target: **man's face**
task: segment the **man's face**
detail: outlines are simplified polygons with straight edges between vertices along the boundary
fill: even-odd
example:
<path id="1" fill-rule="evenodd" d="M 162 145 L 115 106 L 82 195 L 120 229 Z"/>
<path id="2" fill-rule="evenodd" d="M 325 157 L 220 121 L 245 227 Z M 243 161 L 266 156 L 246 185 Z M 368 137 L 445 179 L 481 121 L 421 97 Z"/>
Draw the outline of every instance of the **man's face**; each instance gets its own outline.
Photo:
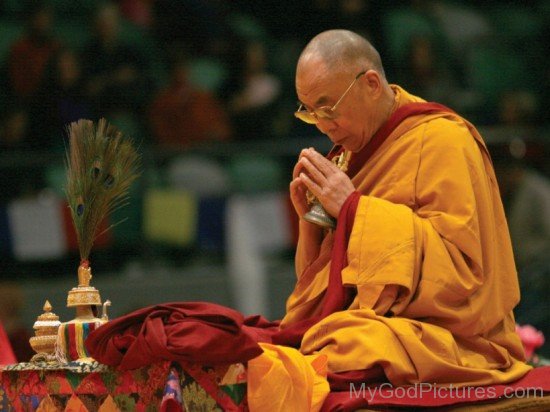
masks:
<path id="1" fill-rule="evenodd" d="M 320 118 L 316 126 L 321 132 L 329 137 L 332 142 L 354 152 L 358 151 L 366 145 L 374 133 L 371 118 L 374 118 L 373 105 L 366 79 L 362 75 L 344 97 L 338 105 L 335 111 L 336 117 L 332 120 Z M 357 73 L 353 74 L 348 71 L 330 73 L 321 61 L 310 61 L 298 66 L 296 78 L 296 86 L 298 97 L 308 111 L 325 106 L 333 107 L 353 81 Z"/>

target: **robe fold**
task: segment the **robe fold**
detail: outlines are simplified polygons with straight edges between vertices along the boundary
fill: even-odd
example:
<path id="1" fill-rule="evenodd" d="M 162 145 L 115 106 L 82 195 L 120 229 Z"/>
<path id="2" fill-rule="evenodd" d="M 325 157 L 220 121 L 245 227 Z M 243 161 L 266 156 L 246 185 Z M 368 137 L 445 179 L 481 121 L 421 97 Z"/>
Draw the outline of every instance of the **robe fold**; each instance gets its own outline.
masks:
<path id="1" fill-rule="evenodd" d="M 357 290 L 355 300 L 347 309 L 330 314 L 306 331 L 299 350 L 304 354 L 326 354 L 328 361 L 328 370 L 333 373 L 381 367 L 391 384 L 402 385 L 424 382 L 455 385 L 482 385 L 511 382 L 523 376 L 530 368 L 524 361 L 523 347 L 516 333 L 512 310 L 519 300 L 519 289 L 508 230 L 491 161 L 484 142 L 474 126 L 452 111 L 436 111 L 425 114 L 408 116 L 398 124 L 366 162 L 357 167 L 351 181 L 361 194 L 347 248 L 347 264 L 341 272 L 343 286 Z M 287 313 L 281 323 L 282 330 L 322 312 L 329 282 L 330 255 L 335 237 L 329 232 L 322 241 L 318 258 L 298 274 L 295 288 L 287 302 Z M 397 86 L 393 86 L 399 106 L 422 101 Z"/>

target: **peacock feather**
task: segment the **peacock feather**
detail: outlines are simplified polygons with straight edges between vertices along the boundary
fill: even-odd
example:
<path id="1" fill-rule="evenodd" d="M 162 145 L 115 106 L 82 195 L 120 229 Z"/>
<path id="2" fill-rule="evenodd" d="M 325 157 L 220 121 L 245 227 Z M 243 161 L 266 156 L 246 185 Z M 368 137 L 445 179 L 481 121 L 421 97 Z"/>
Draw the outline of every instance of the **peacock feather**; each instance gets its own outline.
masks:
<path id="1" fill-rule="evenodd" d="M 66 193 L 77 237 L 81 261 L 87 261 L 96 236 L 99 225 L 108 214 L 114 210 L 127 204 L 129 186 L 139 176 L 140 158 L 131 141 L 126 137 L 115 127 L 107 123 L 106 119 L 100 119 L 97 125 L 92 121 L 82 119 L 68 126 L 69 146 L 67 153 L 67 178 Z"/>

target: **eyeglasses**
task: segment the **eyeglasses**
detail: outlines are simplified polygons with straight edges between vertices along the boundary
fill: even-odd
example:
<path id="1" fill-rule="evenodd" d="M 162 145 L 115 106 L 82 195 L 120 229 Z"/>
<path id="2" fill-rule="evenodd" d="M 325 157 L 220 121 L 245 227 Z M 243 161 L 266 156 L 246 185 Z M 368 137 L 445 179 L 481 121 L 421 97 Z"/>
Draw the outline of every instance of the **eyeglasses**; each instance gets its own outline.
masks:
<path id="1" fill-rule="evenodd" d="M 355 78 L 335 104 L 332 107 L 328 106 L 324 106 L 317 108 L 310 112 L 305 108 L 303 104 L 300 104 L 298 110 L 294 113 L 295 117 L 309 124 L 317 124 L 319 121 L 319 119 L 323 119 L 332 120 L 338 117 L 335 111 L 337 107 L 343 99 L 348 93 L 359 78 L 367 72 L 363 71 L 357 74 Z"/>

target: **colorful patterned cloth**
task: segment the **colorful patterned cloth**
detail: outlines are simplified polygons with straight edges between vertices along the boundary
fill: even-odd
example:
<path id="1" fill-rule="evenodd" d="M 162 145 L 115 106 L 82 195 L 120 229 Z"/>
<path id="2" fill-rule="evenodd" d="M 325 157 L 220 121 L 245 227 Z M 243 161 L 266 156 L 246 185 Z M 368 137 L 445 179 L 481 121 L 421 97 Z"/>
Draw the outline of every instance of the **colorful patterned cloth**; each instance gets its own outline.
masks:
<path id="1" fill-rule="evenodd" d="M 188 363 L 184 364 L 165 362 L 155 364 L 131 371 L 119 371 L 96 362 L 91 364 L 74 362 L 64 365 L 43 362 L 38 364 L 26 363 L 11 365 L 0 370 L 0 411 L 77 411 L 81 412 L 134 411 L 247 411 L 246 400 L 246 372 L 243 364 L 235 364 L 210 368 Z"/>
<path id="2" fill-rule="evenodd" d="M 64 360 L 75 361 L 79 359 L 91 357 L 84 344 L 84 342 L 89 334 L 103 324 L 105 322 L 97 321 L 92 322 L 86 321 L 85 322 L 77 321 L 74 323 L 62 323 L 59 327 L 58 336 L 59 349 Z"/>

